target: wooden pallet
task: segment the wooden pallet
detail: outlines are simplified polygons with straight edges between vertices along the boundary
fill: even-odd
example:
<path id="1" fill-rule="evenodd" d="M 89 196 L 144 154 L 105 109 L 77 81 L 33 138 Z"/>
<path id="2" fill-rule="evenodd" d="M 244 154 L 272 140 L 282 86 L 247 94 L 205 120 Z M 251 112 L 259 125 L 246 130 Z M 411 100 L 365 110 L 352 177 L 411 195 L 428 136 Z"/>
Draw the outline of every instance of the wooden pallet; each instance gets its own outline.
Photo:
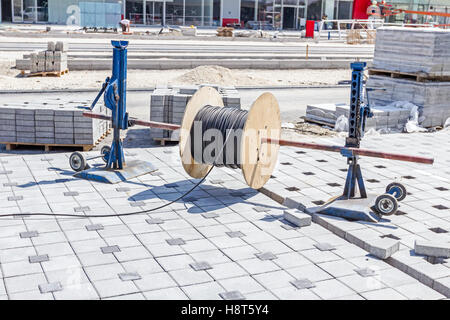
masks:
<path id="1" fill-rule="evenodd" d="M 50 71 L 40 72 L 30 73 L 32 72 L 27 73 L 25 70 L 21 70 L 20 74 L 25 77 L 60 77 L 61 75 L 68 74 L 69 70 L 67 68 L 66 70 L 60 71 Z"/>
<path id="2" fill-rule="evenodd" d="M 179 140 L 168 138 L 153 138 L 154 141 L 158 143 L 162 146 L 165 146 L 167 142 L 167 144 L 178 144 L 179 142 Z"/>
<path id="3" fill-rule="evenodd" d="M 96 144 L 90 145 L 85 145 L 63 144 L 49 144 L 35 143 L 31 143 L 13 142 L 15 143 L 7 142 L 0 142 L 0 144 L 2 144 L 6 145 L 6 150 L 9 151 L 13 150 L 21 146 L 32 148 L 33 147 L 44 147 L 45 152 L 49 152 L 58 148 L 70 148 L 79 149 L 85 152 L 91 150 L 98 142 Z"/>
<path id="4" fill-rule="evenodd" d="M 450 81 L 450 76 L 433 76 L 421 73 L 411 73 L 392 71 L 387 70 L 375 69 L 371 68 L 373 69 L 369 69 L 369 75 L 377 75 L 389 77 L 394 78 L 398 78 L 408 80 L 412 80 L 418 82 L 435 82 Z"/>
<path id="5" fill-rule="evenodd" d="M 4 144 L 6 146 L 6 150 L 9 151 L 13 150 L 21 146 L 30 148 L 39 147 L 44 147 L 45 152 L 49 152 L 56 149 L 61 148 L 69 148 L 78 149 L 84 151 L 84 152 L 92 150 L 96 146 L 113 130 L 110 128 L 93 144 L 53 144 L 33 143 L 11 142 L 0 142 L 0 144 Z"/>

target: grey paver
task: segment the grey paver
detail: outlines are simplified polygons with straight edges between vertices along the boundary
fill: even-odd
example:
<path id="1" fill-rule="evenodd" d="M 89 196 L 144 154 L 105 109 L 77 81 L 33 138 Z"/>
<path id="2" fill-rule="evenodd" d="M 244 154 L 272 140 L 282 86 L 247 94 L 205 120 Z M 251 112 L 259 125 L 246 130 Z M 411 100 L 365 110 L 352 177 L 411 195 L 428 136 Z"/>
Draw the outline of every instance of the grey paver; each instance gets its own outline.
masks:
<path id="1" fill-rule="evenodd" d="M 105 227 L 101 224 L 93 224 L 91 225 L 87 225 L 85 226 L 87 231 L 94 231 L 103 230 L 104 228 Z"/>
<path id="2" fill-rule="evenodd" d="M 294 287 L 300 290 L 301 289 L 307 289 L 314 288 L 315 286 L 315 284 L 309 280 L 304 278 L 303 279 L 299 279 L 292 281 L 291 282 Z"/>
<path id="3" fill-rule="evenodd" d="M 38 263 L 42 262 L 49 261 L 49 256 L 46 254 L 42 255 L 32 256 L 29 256 L 29 262 L 32 263 Z"/>
<path id="4" fill-rule="evenodd" d="M 134 272 L 131 272 L 127 273 L 119 273 L 118 275 L 121 280 L 124 281 L 140 280 L 142 277 L 138 274 L 140 273 Z"/>
<path id="5" fill-rule="evenodd" d="M 55 282 L 53 283 L 40 284 L 39 286 L 39 289 L 42 294 L 54 292 L 63 290 L 63 288 L 60 282 Z"/>
<path id="6" fill-rule="evenodd" d="M 116 252 L 120 252 L 121 251 L 119 247 L 120 246 L 115 245 L 114 246 L 110 246 L 102 247 L 101 250 L 104 254 L 112 253 Z"/>
<path id="7" fill-rule="evenodd" d="M 202 261 L 200 262 L 191 263 L 190 266 L 196 271 L 208 270 L 214 268 L 207 262 Z"/>
<path id="8" fill-rule="evenodd" d="M 259 258 L 259 259 L 264 261 L 265 260 L 273 260 L 277 259 L 277 256 L 275 255 L 271 252 L 263 252 L 265 253 L 260 253 L 256 254 L 257 258 Z"/>
<path id="9" fill-rule="evenodd" d="M 30 231 L 26 232 L 21 232 L 20 235 L 21 238 L 29 238 L 38 237 L 39 235 L 38 231 Z"/>
<path id="10" fill-rule="evenodd" d="M 315 246 L 315 247 L 321 251 L 331 251 L 336 249 L 336 247 L 328 243 L 318 243 L 313 245 Z"/>
<path id="11" fill-rule="evenodd" d="M 229 292 L 224 292 L 219 294 L 222 299 L 225 300 L 245 300 L 245 299 L 244 295 L 241 292 L 237 291 L 227 291 Z"/>
<path id="12" fill-rule="evenodd" d="M 353 270 L 363 277 L 372 277 L 377 275 L 378 271 L 371 268 L 358 268 Z"/>

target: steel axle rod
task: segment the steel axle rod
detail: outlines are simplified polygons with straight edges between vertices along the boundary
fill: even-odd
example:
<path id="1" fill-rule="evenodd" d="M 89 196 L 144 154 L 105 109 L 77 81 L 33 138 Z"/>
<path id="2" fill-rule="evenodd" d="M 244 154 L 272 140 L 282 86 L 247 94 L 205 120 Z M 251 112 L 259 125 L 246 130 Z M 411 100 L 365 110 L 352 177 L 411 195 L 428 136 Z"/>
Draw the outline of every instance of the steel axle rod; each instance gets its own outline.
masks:
<path id="1" fill-rule="evenodd" d="M 398 154 L 375 151 L 365 149 L 353 148 L 347 148 L 339 146 L 317 144 L 311 143 L 289 141 L 287 140 L 280 140 L 268 138 L 263 138 L 262 141 L 269 143 L 278 144 L 281 146 L 289 146 L 301 148 L 320 150 L 335 152 L 349 151 L 356 155 L 395 160 L 418 163 L 427 164 L 433 164 L 435 159 L 429 158 Z"/>
<path id="2" fill-rule="evenodd" d="M 297 142 L 286 140 L 282 140 L 267 138 L 263 138 L 262 142 L 277 144 L 281 146 L 289 146 L 308 149 L 323 150 L 323 151 L 338 152 L 347 151 L 351 152 L 355 155 L 364 156 L 394 160 L 418 163 L 427 164 L 433 164 L 435 159 L 429 158 L 389 153 L 356 148 L 347 148 L 339 146 L 317 144 L 302 142 Z M 157 122 L 133 119 L 129 119 L 129 123 L 133 125 L 170 130 L 177 130 L 181 128 L 179 125 Z M 110 116 L 88 112 L 84 112 L 83 116 L 90 118 L 92 118 L 112 121 Z"/>

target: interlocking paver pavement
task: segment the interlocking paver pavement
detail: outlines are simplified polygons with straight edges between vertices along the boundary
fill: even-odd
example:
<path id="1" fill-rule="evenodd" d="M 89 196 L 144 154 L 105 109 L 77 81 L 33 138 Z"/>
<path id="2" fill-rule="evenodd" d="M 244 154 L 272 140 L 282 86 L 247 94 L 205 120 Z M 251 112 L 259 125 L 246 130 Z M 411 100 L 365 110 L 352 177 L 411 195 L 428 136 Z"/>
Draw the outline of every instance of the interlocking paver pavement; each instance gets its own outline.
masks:
<path id="1" fill-rule="evenodd" d="M 432 241 L 449 235 L 429 230 L 437 227 L 450 230 L 450 207 L 443 188 L 450 189 L 448 163 L 439 161 L 432 169 L 411 164 L 401 164 L 363 158 L 363 175 L 368 179 L 377 179 L 380 183 L 367 184 L 371 191 L 382 191 L 383 184 L 394 176 L 414 176 L 416 179 L 405 179 L 410 195 L 400 208 L 408 214 L 394 217 L 378 226 L 337 220 L 340 229 L 330 230 L 314 222 L 309 226 L 300 228 L 287 228 L 282 216 L 286 207 L 246 186 L 239 171 L 225 168 L 215 169 L 205 183 L 192 193 L 190 201 L 179 201 L 161 210 L 135 216 L 72 219 L 60 217 L 42 219 L 33 217 L 0 218 L 0 298 L 17 299 L 223 299 L 222 294 L 250 299 L 377 299 L 381 296 L 396 298 L 418 298 L 442 299 L 442 295 L 386 262 L 369 255 L 367 251 L 343 239 L 339 233 L 351 232 L 355 239 L 365 233 L 375 236 L 392 234 L 399 237 L 402 244 L 398 264 L 405 263 L 409 265 L 424 263 L 424 258 L 406 255 L 417 236 Z M 43 163 L 42 155 L 8 156 L 7 162 L 0 165 L 0 201 L 0 215 L 33 212 L 107 215 L 125 213 L 156 207 L 175 199 L 188 190 L 199 180 L 190 179 L 181 167 L 175 147 L 133 149 L 134 155 L 127 158 L 147 159 L 159 168 L 160 174 L 146 175 L 115 186 L 72 178 L 67 154 L 54 154 Z M 327 154 L 314 151 L 297 154 L 294 149 L 281 148 L 280 162 L 289 162 L 294 165 L 279 165 L 267 188 L 306 203 L 323 200 L 325 195 L 333 195 L 342 188 L 331 183 L 343 185 L 345 161 L 339 154 Z M 364 279 L 353 270 L 359 268 L 375 268 L 378 274 Z M 291 283 L 306 278 L 314 284 L 314 288 L 298 289 Z M 441 287 L 449 282 L 424 276 L 430 270 L 421 267 L 421 278 L 434 281 Z M 190 265 L 207 262 L 212 269 L 195 271 Z M 169 245 L 166 239 L 182 239 L 185 244 Z M 320 251 L 325 242 L 336 248 L 331 251 Z M 38 259 L 32 264 L 28 258 L 45 256 L 49 259 Z M 7 201 L 8 197 L 24 197 L 19 201 Z M 418 289 L 428 288 L 419 298 Z M 325 164 L 314 159 L 327 159 Z M 377 141 L 378 146 L 384 146 L 383 141 Z M 375 168 L 383 163 L 387 168 Z M 439 268 L 449 268 L 443 264 Z"/>

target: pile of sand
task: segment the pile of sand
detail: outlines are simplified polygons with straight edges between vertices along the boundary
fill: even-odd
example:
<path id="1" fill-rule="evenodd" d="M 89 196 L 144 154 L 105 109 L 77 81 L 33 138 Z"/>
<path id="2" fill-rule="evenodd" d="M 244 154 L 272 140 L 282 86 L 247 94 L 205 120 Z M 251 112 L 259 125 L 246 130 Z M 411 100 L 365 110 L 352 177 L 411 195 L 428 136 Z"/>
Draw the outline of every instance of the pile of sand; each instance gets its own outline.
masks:
<path id="1" fill-rule="evenodd" d="M 212 66 L 200 66 L 172 80 L 171 82 L 177 84 L 215 84 L 225 86 L 268 85 L 273 82 L 272 81 L 250 75 L 243 74 L 220 66 L 210 65 Z"/>

